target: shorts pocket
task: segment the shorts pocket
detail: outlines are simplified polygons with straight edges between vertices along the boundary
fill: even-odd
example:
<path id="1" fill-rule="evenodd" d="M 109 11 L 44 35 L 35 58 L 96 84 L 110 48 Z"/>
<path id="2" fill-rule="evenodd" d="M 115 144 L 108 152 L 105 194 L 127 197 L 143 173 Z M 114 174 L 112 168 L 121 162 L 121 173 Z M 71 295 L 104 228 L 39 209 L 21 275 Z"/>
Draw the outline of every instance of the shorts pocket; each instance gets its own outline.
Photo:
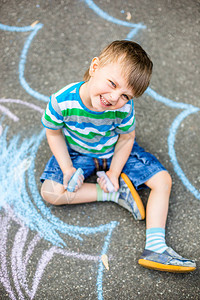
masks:
<path id="1" fill-rule="evenodd" d="M 149 154 L 145 152 L 144 154 L 146 155 L 142 155 L 142 153 L 134 153 L 135 158 L 141 163 L 141 161 L 144 165 L 148 165 L 149 166 L 152 162 L 153 161 L 151 157 L 151 154 Z"/>

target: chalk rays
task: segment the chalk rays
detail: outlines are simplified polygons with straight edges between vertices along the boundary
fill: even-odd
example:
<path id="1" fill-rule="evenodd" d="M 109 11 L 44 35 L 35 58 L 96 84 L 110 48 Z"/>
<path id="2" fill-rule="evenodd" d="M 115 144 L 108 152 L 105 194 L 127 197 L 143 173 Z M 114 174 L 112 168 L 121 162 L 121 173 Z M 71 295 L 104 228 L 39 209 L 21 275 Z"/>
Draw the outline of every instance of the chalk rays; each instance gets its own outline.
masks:
<path id="1" fill-rule="evenodd" d="M 59 233 L 66 234 L 78 240 L 83 240 L 83 236 L 99 233 L 106 233 L 111 228 L 112 228 L 118 224 L 113 222 L 95 227 L 82 227 L 70 225 L 63 222 L 58 218 L 52 214 L 51 210 L 43 201 L 38 191 L 38 186 L 35 179 L 35 172 L 34 174 L 36 156 L 38 151 L 38 148 L 45 135 L 45 130 L 43 129 L 38 135 L 34 135 L 30 138 L 22 139 L 17 135 L 8 142 L 7 137 L 8 128 L 7 126 L 0 136 L 0 141 L 2 146 L 0 149 L 0 165 L 1 163 L 0 178 L 2 183 L 0 187 L 1 194 L 2 196 L 0 200 L 0 209 L 6 205 L 12 206 L 15 213 L 28 227 L 37 232 L 43 237 L 54 245 L 63 247 L 67 244 L 60 237 Z M 26 106 L 42 114 L 43 109 L 33 104 L 22 101 L 18 99 L 0 99 L 0 103 L 13 103 Z M 11 157 L 8 162 L 7 157 Z M 10 183 L 8 187 L 7 181 Z"/>
<path id="2" fill-rule="evenodd" d="M 8 208 L 9 215 L 1 216 L 1 224 L 0 263 L 0 279 L 10 298 L 14 300 L 19 299 L 23 300 L 26 299 L 34 299 L 43 275 L 48 265 L 52 258 L 59 254 L 68 257 L 93 263 L 97 263 L 99 260 L 99 264 L 102 265 L 100 255 L 94 255 L 83 253 L 79 253 L 67 250 L 54 246 L 51 247 L 42 251 L 41 255 L 39 255 L 36 267 L 32 271 L 34 274 L 31 279 L 27 271 L 29 264 L 29 260 L 36 250 L 42 240 L 40 236 L 37 234 L 28 242 L 29 229 L 22 224 L 13 214 L 12 209 Z M 10 227 L 12 222 L 16 222 L 18 228 L 15 235 L 10 258 L 8 255 L 7 246 Z M 102 299 L 102 281 L 103 267 L 98 270 L 97 288 L 99 295 L 98 299 Z M 102 249 L 102 253 L 108 250 L 109 240 L 111 236 L 113 228 L 110 228 L 109 232 L 105 238 L 105 241 Z M 10 278 L 9 273 L 12 272 L 12 281 Z M 12 287 L 14 282 L 14 288 Z"/>
<path id="3" fill-rule="evenodd" d="M 1 105 L 0 106 L 0 110 L 3 114 L 8 116 L 12 121 L 17 122 L 19 121 L 19 118 L 15 115 L 7 108 Z"/>
<path id="4" fill-rule="evenodd" d="M 26 102 L 19 99 L 0 98 L 0 103 L 11 103 L 18 104 L 29 107 L 29 108 L 39 112 L 41 115 L 44 111 L 44 109 L 43 109 L 39 106 L 32 103 Z M 17 116 L 10 112 L 11 111 L 5 108 L 5 107 L 1 105 L 2 108 L 4 108 L 4 110 L 2 110 L 2 112 L 13 120 L 13 121 L 18 122 L 19 120 L 19 118 Z M 13 115 L 10 115 L 6 112 L 10 111 L 8 112 L 12 114 Z"/>
<path id="5" fill-rule="evenodd" d="M 9 295 L 10 299 L 14 300 L 18 299 L 15 296 L 15 295 L 14 291 L 11 285 L 10 279 L 10 275 L 8 271 L 7 260 L 7 231 L 9 231 L 10 227 L 9 221 L 9 217 L 7 216 L 3 217 L 2 215 L 0 218 L 1 233 L 0 238 L 0 280 L 6 290 Z"/>

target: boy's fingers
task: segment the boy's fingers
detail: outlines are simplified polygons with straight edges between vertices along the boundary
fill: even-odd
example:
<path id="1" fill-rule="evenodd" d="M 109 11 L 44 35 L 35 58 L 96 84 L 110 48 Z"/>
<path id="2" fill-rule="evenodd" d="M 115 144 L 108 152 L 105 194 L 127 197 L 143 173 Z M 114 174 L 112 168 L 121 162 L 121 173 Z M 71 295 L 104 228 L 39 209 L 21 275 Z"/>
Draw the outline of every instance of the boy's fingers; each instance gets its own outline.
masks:
<path id="1" fill-rule="evenodd" d="M 65 180 L 64 178 L 63 184 L 65 189 L 67 189 L 68 184 L 68 180 Z"/>
<path id="2" fill-rule="evenodd" d="M 115 193 L 116 192 L 117 192 L 119 188 L 119 184 L 114 184 Z"/>
<path id="3" fill-rule="evenodd" d="M 68 184 L 69 180 L 68 176 L 64 176 L 63 184 L 65 189 L 67 189 Z"/>
<path id="4" fill-rule="evenodd" d="M 101 178 L 97 178 L 97 182 L 100 186 L 103 191 L 107 193 L 108 193 L 107 184 L 106 186 L 106 181 L 102 176 Z"/>
<path id="5" fill-rule="evenodd" d="M 77 183 L 75 187 L 75 191 L 74 189 L 75 193 L 82 185 L 84 180 L 84 176 L 82 175 L 81 174 L 78 178 Z"/>

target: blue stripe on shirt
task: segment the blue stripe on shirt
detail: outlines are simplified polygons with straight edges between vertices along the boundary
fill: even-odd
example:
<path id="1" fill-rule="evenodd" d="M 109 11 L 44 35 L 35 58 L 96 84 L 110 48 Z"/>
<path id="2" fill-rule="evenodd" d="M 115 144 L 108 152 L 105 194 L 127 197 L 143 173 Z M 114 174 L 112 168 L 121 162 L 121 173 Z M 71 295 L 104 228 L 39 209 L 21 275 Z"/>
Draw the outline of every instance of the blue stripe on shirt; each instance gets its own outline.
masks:
<path id="1" fill-rule="evenodd" d="M 53 115 L 59 120 L 63 121 L 63 116 L 59 115 L 55 110 L 52 105 L 51 101 L 51 97 L 50 100 L 49 105 L 49 109 L 52 115 Z M 49 116 L 50 118 L 52 117 L 50 116 Z"/>

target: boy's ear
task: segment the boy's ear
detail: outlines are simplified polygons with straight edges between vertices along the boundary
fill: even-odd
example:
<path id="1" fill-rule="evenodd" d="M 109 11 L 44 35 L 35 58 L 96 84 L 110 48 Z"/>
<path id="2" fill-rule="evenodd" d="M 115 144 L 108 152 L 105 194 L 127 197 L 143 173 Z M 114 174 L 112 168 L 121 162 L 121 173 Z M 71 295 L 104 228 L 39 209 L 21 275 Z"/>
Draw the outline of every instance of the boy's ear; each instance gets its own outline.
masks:
<path id="1" fill-rule="evenodd" d="M 89 70 L 89 75 L 92 76 L 94 75 L 95 71 L 99 68 L 100 62 L 98 57 L 94 57 L 92 60 Z"/>

